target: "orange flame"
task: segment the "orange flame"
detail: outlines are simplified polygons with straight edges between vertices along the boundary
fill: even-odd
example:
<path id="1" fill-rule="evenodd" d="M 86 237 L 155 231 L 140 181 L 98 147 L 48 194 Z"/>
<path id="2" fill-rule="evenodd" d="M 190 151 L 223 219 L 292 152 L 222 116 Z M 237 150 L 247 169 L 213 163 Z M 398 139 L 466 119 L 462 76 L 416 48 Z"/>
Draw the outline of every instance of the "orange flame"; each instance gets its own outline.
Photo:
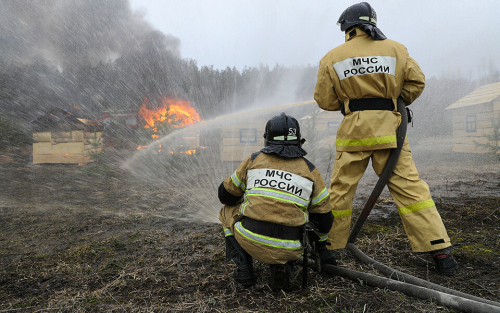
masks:
<path id="1" fill-rule="evenodd" d="M 159 133 L 158 124 L 163 122 L 169 124 L 171 127 L 178 128 L 190 125 L 195 123 L 200 122 L 200 116 L 187 100 L 173 99 L 166 97 L 162 99 L 160 104 L 156 110 L 151 110 L 146 107 L 146 105 L 149 99 L 145 98 L 140 107 L 139 113 L 145 122 L 144 128 L 150 128 L 152 132 L 151 136 L 154 140 L 159 138 Z M 179 152 L 191 155 L 196 153 L 196 149 Z M 140 146 L 136 149 L 146 148 L 146 146 Z M 173 150 L 167 152 L 174 154 Z M 194 137 L 186 137 L 190 139 L 194 139 Z M 161 149 L 157 151 L 161 153 Z"/>
<path id="2" fill-rule="evenodd" d="M 187 100 L 173 99 L 164 97 L 162 100 L 157 110 L 151 110 L 146 107 L 147 98 L 144 100 L 139 111 L 140 114 L 146 123 L 145 128 L 152 128 L 154 133 L 158 132 L 156 122 L 166 122 L 175 128 L 187 126 L 195 123 L 200 122 L 200 116 Z M 155 139 L 159 137 L 152 137 Z"/>

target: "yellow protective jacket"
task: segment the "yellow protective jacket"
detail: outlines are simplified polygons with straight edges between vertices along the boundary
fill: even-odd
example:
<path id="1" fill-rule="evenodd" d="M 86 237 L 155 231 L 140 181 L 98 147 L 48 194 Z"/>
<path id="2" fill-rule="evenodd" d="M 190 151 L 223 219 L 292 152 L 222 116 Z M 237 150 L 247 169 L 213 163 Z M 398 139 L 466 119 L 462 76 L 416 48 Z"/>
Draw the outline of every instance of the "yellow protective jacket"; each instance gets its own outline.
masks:
<path id="1" fill-rule="evenodd" d="M 293 227 L 302 225 L 309 221 L 309 213 L 326 213 L 332 210 L 329 201 L 329 193 L 317 168 L 304 158 L 286 158 L 275 155 L 260 152 L 252 155 L 242 162 L 233 174 L 225 179 L 223 183 L 226 190 L 233 195 L 238 196 L 244 195 L 244 200 L 240 207 L 240 214 L 256 220 Z"/>
<path id="2" fill-rule="evenodd" d="M 325 242 L 333 220 L 330 202 L 329 193 L 319 172 L 312 164 L 303 157 L 293 158 L 286 158 L 273 154 L 257 152 L 241 163 L 233 174 L 224 180 L 223 186 L 226 191 L 236 197 L 243 196 L 243 201 L 239 208 L 239 212 L 242 217 L 235 217 L 234 230 L 235 237 L 241 246 L 253 257 L 262 262 L 270 264 L 283 264 L 290 260 L 297 260 L 303 252 L 301 226 L 308 222 L 311 214 L 311 218 L 315 224 L 320 219 L 318 227 L 319 242 Z M 233 231 L 232 227 L 228 227 L 225 232 Z"/>
<path id="3" fill-rule="evenodd" d="M 423 91 L 425 84 L 425 77 L 417 62 L 410 57 L 405 46 L 392 40 L 375 40 L 357 27 L 346 35 L 346 42 L 326 54 L 320 62 L 314 97 L 320 108 L 325 110 L 336 111 L 344 107 L 346 114 L 337 132 L 336 146 L 338 151 L 362 151 L 395 148 L 397 144 L 396 131 L 401 121 L 401 117 L 397 110 L 397 99 L 400 95 L 406 105 L 410 105 Z M 394 111 L 370 110 L 351 112 L 348 105 L 351 99 L 380 98 L 392 99 L 394 104 Z"/>

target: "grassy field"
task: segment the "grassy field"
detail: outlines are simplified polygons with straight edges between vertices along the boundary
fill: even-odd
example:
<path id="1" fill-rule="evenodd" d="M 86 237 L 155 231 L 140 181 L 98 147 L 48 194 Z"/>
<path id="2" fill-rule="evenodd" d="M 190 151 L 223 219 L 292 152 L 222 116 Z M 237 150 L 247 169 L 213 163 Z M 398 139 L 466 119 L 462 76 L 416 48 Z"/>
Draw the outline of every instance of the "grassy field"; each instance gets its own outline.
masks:
<path id="1" fill-rule="evenodd" d="M 138 181 L 112 164 L 101 163 L 84 166 L 62 165 L 31 165 L 22 161 L 0 164 L 0 275 L 0 312 L 455 312 L 430 301 L 414 299 L 395 291 L 375 288 L 323 273 L 309 272 L 309 289 L 300 289 L 302 270 L 296 266 L 292 272 L 293 291 L 289 292 L 272 292 L 268 285 L 269 267 L 255 262 L 257 285 L 246 289 L 234 282 L 231 275 L 236 265 L 226 262 L 221 225 L 183 220 L 173 190 L 162 190 Z M 399 270 L 444 286 L 495 301 L 500 301 L 500 191 L 497 196 L 481 197 L 440 197 L 435 200 L 453 243 L 453 250 L 460 267 L 456 276 L 450 277 L 438 275 L 428 254 L 412 253 L 396 209 L 389 210 L 383 216 L 371 215 L 359 238 L 358 247 L 373 258 Z M 340 266 L 376 274 L 375 270 L 358 262 L 348 251 L 339 251 L 338 256 Z M 384 208 L 393 206 L 388 198 L 381 198 L 377 207 Z"/>

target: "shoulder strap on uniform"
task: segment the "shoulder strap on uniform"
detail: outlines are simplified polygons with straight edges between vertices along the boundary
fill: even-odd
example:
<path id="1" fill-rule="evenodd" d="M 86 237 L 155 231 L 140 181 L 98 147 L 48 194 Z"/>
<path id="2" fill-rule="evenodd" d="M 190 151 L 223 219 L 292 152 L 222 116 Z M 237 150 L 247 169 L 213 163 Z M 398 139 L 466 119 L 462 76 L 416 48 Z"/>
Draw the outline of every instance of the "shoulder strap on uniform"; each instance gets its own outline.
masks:
<path id="1" fill-rule="evenodd" d="M 314 164 L 312 164 L 309 160 L 304 157 L 303 158 L 303 159 L 306 163 L 311 173 L 315 168 L 316 168 Z"/>
<path id="2" fill-rule="evenodd" d="M 251 160 L 254 161 L 257 156 L 262 152 L 260 151 L 258 151 L 254 153 L 251 155 Z"/>

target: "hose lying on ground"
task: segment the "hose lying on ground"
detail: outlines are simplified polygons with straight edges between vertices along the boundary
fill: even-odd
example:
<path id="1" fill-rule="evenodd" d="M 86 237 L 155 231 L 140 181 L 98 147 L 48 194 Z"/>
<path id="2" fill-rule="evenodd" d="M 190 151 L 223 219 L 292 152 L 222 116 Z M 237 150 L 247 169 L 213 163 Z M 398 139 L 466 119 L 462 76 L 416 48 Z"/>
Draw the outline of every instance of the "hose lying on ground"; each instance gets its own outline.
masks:
<path id="1" fill-rule="evenodd" d="M 348 243 L 347 248 L 355 257 L 357 259 L 368 265 L 372 265 L 376 270 L 392 279 L 409 284 L 426 288 L 475 301 L 480 302 L 494 306 L 500 311 L 500 303 L 478 297 L 438 285 L 433 283 L 413 276 L 391 268 L 369 257 L 357 248 L 354 244 Z"/>
<path id="2" fill-rule="evenodd" d="M 478 313 L 500 313 L 500 307 L 468 299 L 447 293 L 394 280 L 348 269 L 341 267 L 330 265 L 323 265 L 322 270 L 329 274 L 344 277 L 354 281 L 361 282 L 366 285 L 383 289 L 387 289 L 400 292 L 410 296 L 426 300 L 434 301 L 441 305 L 465 312 Z"/>
<path id="3" fill-rule="evenodd" d="M 370 213 L 382 191 L 389 179 L 399 158 L 400 153 L 406 136 L 407 124 L 407 115 L 406 108 L 401 98 L 398 98 L 397 105 L 397 109 L 401 116 L 401 121 L 397 135 L 397 148 L 392 150 L 377 183 L 353 228 L 348 239 L 347 247 L 357 259 L 367 264 L 371 265 L 380 272 L 391 278 L 386 278 L 330 265 L 324 265 L 320 268 L 329 274 L 341 276 L 356 281 L 363 281 L 366 285 L 398 291 L 411 296 L 423 299 L 435 301 L 442 305 L 467 312 L 491 312 L 500 313 L 500 303 L 488 300 L 450 289 L 412 276 L 393 269 L 370 258 L 357 248 L 354 243 L 366 219 Z"/>

